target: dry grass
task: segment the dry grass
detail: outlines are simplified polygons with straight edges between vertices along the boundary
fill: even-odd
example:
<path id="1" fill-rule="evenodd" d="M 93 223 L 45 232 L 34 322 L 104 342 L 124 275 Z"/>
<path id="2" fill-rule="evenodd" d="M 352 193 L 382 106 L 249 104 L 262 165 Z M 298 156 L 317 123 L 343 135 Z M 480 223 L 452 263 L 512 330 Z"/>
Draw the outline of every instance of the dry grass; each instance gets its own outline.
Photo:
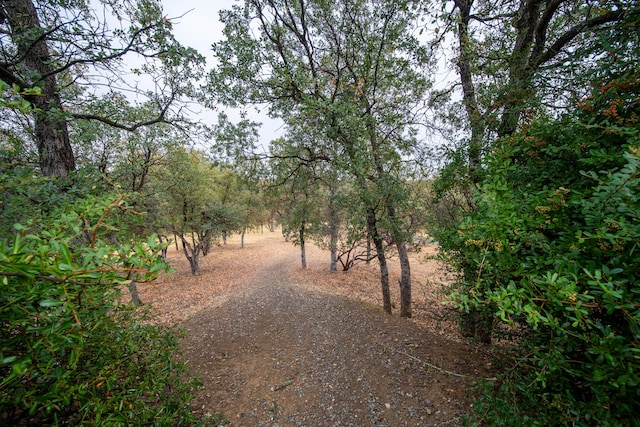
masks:
<path id="1" fill-rule="evenodd" d="M 419 326 L 451 339 L 460 339 L 457 326 L 450 320 L 451 316 L 448 306 L 444 304 L 447 299 L 444 289 L 452 280 L 441 262 L 435 259 L 437 245 L 427 245 L 419 252 L 410 253 L 411 264 L 413 317 L 411 321 Z M 308 268 L 304 270 L 299 269 L 294 276 L 296 280 L 317 290 L 347 297 L 378 307 L 382 307 L 382 296 L 378 263 L 374 260 L 369 264 L 359 264 L 346 272 L 329 272 L 329 253 L 312 246 L 307 254 Z M 393 311 L 397 315 L 399 311 L 400 297 L 399 287 L 400 271 L 398 260 L 395 258 L 389 261 L 389 278 Z"/>
<path id="2" fill-rule="evenodd" d="M 206 308 L 220 306 L 232 292 L 243 288 L 253 276 L 253 272 L 269 260 L 269 255 L 274 251 L 290 254 L 294 280 L 318 291 L 339 295 L 378 307 L 382 307 L 378 262 L 357 265 L 347 272 L 329 272 L 329 253 L 311 245 L 307 245 L 307 260 L 308 268 L 303 270 L 300 266 L 300 249 L 285 241 L 279 232 L 272 233 L 266 232 L 245 235 L 245 248 L 241 248 L 239 235 L 229 238 L 227 245 L 215 246 L 209 255 L 201 258 L 201 276 L 193 276 L 183 253 L 171 245 L 168 252 L 168 260 L 174 270 L 171 274 L 163 275 L 152 283 L 140 284 L 138 288 L 142 302 L 153 304 L 158 323 L 180 324 Z M 451 339 L 460 339 L 456 326 L 448 318 L 448 309 L 443 303 L 446 299 L 442 288 L 450 280 L 443 266 L 433 258 L 438 248 L 434 245 L 428 245 L 418 253 L 411 253 L 413 313 L 412 323 Z M 393 305 L 399 307 L 399 267 L 396 258 L 390 261 L 390 280 Z"/>

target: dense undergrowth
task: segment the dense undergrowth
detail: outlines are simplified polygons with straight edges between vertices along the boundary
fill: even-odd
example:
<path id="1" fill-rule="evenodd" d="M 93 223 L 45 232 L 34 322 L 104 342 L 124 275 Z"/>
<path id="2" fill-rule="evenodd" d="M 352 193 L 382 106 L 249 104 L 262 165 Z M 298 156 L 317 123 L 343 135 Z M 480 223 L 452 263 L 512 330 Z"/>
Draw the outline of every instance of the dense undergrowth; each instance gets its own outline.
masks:
<path id="1" fill-rule="evenodd" d="M 573 107 L 573 111 L 556 118 L 542 116 L 531 120 L 518 132 L 497 141 L 486 158 L 482 177 L 468 212 L 459 215 L 459 221 L 441 225 L 434 233 L 442 245 L 444 257 L 461 272 L 452 292 L 458 308 L 470 313 L 479 313 L 495 337 L 512 339 L 512 349 L 501 360 L 503 371 L 497 382 L 485 385 L 470 424 L 526 426 L 540 425 L 619 426 L 640 425 L 640 288 L 638 284 L 640 259 L 640 75 L 635 64 L 598 77 L 592 95 Z"/>
<path id="2" fill-rule="evenodd" d="M 130 299 L 119 294 L 133 280 L 149 280 L 168 267 L 159 255 L 161 247 L 152 236 L 145 242 L 138 241 L 116 225 L 125 224 L 132 211 L 119 196 L 77 196 L 69 191 L 55 195 L 75 200 L 54 209 L 50 203 L 32 205 L 32 209 L 22 215 L 26 225 L 14 225 L 14 234 L 0 240 L 0 425 L 194 425 L 199 422 L 191 413 L 188 403 L 199 383 L 188 377 L 184 365 L 175 361 L 179 331 L 149 324 L 147 310 L 121 302 Z M 46 181 L 19 182 L 8 180 L 16 185 L 2 189 L 17 202 L 17 195 L 38 189 Z"/>

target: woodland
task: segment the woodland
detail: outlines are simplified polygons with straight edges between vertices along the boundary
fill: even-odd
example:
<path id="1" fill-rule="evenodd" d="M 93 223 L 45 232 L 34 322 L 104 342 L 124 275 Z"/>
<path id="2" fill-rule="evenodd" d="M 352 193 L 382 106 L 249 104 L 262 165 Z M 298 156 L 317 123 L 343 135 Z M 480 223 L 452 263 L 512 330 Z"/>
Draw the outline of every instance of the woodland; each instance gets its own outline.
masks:
<path id="1" fill-rule="evenodd" d="M 466 425 L 551 426 L 640 426 L 640 39 L 640 4 L 633 0 L 240 0 L 219 8 L 223 38 L 200 32 L 211 44 L 212 64 L 201 53 L 177 40 L 173 32 L 180 19 L 163 12 L 163 0 L 1 0 L 0 13 L 0 425 L 208 425 L 188 405 L 199 383 L 175 357 L 181 330 L 153 323 L 148 305 L 140 302 L 137 287 L 171 271 L 166 255 L 169 244 L 180 249 L 195 280 L 201 273 L 201 260 L 218 244 L 257 228 L 279 229 L 299 250 L 301 268 L 306 267 L 306 246 L 311 242 L 328 252 L 327 269 L 342 272 L 367 263 L 375 264 L 382 309 L 390 316 L 413 317 L 411 253 L 432 242 L 455 278 L 444 289 L 464 337 L 475 346 L 500 346 L 496 377 L 478 386 Z M 258 110 L 283 123 L 281 136 L 266 136 L 251 114 Z M 217 112 L 217 120 L 207 124 L 198 118 L 199 108 Z M 399 266 L 398 283 L 390 281 L 389 267 Z M 395 285 L 400 296 L 397 308 L 390 298 Z"/>

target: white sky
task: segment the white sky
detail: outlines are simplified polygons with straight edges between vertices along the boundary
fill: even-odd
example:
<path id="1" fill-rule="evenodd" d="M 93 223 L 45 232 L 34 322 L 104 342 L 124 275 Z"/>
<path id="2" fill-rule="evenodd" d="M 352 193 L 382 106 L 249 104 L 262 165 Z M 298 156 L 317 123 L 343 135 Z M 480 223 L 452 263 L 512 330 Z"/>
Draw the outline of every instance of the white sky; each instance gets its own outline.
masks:
<path id="1" fill-rule="evenodd" d="M 177 40 L 187 46 L 194 48 L 207 58 L 207 70 L 213 66 L 213 56 L 211 50 L 211 44 L 222 39 L 224 26 L 219 20 L 219 10 L 229 9 L 235 4 L 240 4 L 240 0 L 162 0 L 163 9 L 166 15 L 173 23 L 173 32 Z M 265 114 L 259 114 L 252 109 L 248 109 L 248 118 L 262 124 L 260 141 L 265 148 L 271 140 L 283 135 L 283 130 L 281 126 L 282 122 L 271 119 Z M 212 124 L 217 121 L 217 114 L 211 110 L 205 111 L 203 107 L 203 113 L 201 119 L 204 123 Z M 226 110 L 227 114 L 232 121 L 240 120 L 239 111 Z"/>
<path id="2" fill-rule="evenodd" d="M 210 48 L 212 43 L 223 38 L 223 26 L 219 19 L 219 10 L 232 8 L 230 7 L 239 2 L 235 0 L 162 0 L 163 8 L 167 17 L 170 18 L 173 25 L 173 33 L 180 42 L 194 48 L 207 57 L 208 65 L 211 66 L 212 57 Z"/>

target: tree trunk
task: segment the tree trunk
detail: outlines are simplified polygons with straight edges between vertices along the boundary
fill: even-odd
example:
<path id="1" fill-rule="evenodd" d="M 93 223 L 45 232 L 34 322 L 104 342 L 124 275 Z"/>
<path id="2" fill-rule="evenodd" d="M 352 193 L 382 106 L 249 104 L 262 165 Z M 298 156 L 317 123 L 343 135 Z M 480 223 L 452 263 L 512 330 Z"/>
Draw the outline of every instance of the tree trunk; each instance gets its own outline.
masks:
<path id="1" fill-rule="evenodd" d="M 306 258 L 305 237 L 305 222 L 303 221 L 299 230 L 299 238 L 301 250 L 301 264 L 303 269 L 307 268 Z"/>
<path id="2" fill-rule="evenodd" d="M 479 180 L 479 172 L 481 163 L 482 147 L 482 143 L 485 131 L 484 123 L 478 107 L 471 67 L 472 60 L 477 55 L 470 43 L 469 26 L 471 15 L 471 9 L 473 4 L 473 0 L 457 0 L 455 1 L 460 13 L 460 18 L 458 22 L 458 40 L 460 53 L 457 64 L 463 91 L 463 102 L 471 130 L 471 135 L 468 147 L 468 157 L 470 176 L 473 183 L 477 184 Z"/>
<path id="3" fill-rule="evenodd" d="M 401 268 L 401 279 L 400 283 L 401 297 L 401 317 L 411 317 L 411 281 L 410 268 L 408 254 L 402 233 L 399 228 L 401 222 L 398 218 L 395 210 L 394 199 L 394 191 L 388 182 L 389 174 L 385 172 L 381 156 L 378 138 L 373 121 L 373 117 L 370 117 L 369 130 L 369 136 L 374 163 L 377 173 L 376 180 L 376 184 L 384 195 L 386 200 L 387 211 L 387 215 L 390 222 L 390 232 L 396 244 L 399 253 Z M 380 248 L 382 248 L 382 240 L 380 236 L 377 236 L 380 242 L 375 241 L 378 230 L 371 228 L 374 233 L 374 243 L 379 254 Z M 377 227 L 374 214 L 373 218 L 374 222 L 370 224 L 373 227 Z M 389 313 L 391 309 L 390 298 L 389 299 Z M 387 279 L 387 288 L 386 292 L 388 293 L 388 276 Z M 383 297 L 385 291 L 383 288 Z"/>
<path id="4" fill-rule="evenodd" d="M 337 250 L 334 246 L 334 248 L 331 248 L 330 255 L 330 272 L 337 272 L 337 263 L 338 261 Z"/>
<path id="5" fill-rule="evenodd" d="M 244 241 L 246 228 L 243 228 L 241 235 L 241 248 L 244 248 Z"/>
<path id="6" fill-rule="evenodd" d="M 136 274 L 130 271 L 127 275 L 127 280 L 130 280 L 129 291 L 131 296 L 131 300 L 134 305 L 138 306 L 142 305 L 139 295 L 137 291 L 137 283 Z M 107 235 L 107 240 L 111 243 L 119 248 L 122 247 L 118 240 L 115 232 L 112 232 Z M 128 258 L 125 254 L 123 257 L 123 265 L 126 267 L 130 266 L 128 262 Z M 162 242 L 162 239 L 159 235 L 160 242 Z"/>
<path id="7" fill-rule="evenodd" d="M 485 344 L 491 344 L 492 340 L 492 334 L 494 319 L 494 314 L 488 311 L 475 308 L 476 309 L 470 309 L 469 313 L 463 313 L 462 317 L 460 320 L 460 328 L 462 336 L 469 338 L 473 338 L 479 342 Z"/>
<path id="8" fill-rule="evenodd" d="M 412 318 L 412 303 L 411 282 L 410 265 L 406 243 L 403 241 L 398 241 L 396 245 L 400 262 L 401 272 L 401 278 L 399 283 L 400 289 L 400 296 L 401 302 L 400 317 Z"/>
<path id="9" fill-rule="evenodd" d="M 201 248 L 202 254 L 203 256 L 207 256 L 209 254 L 211 247 L 212 242 L 212 238 L 206 234 L 202 234 L 199 238 L 199 244 Z"/>
<path id="10" fill-rule="evenodd" d="M 412 318 L 411 280 L 410 263 L 408 255 L 408 251 L 406 246 L 405 239 L 400 230 L 398 230 L 397 225 L 400 222 L 397 215 L 391 199 L 388 202 L 387 211 L 390 221 L 392 224 L 392 232 L 394 240 L 395 240 L 399 258 L 401 270 L 401 278 L 399 283 L 401 304 L 400 315 L 401 317 Z"/>
<path id="11" fill-rule="evenodd" d="M 386 256 L 383 241 L 377 230 L 377 222 L 373 208 L 367 206 L 367 224 L 370 235 L 367 239 L 373 241 L 377 252 L 377 256 L 379 264 L 381 277 L 381 284 L 383 300 L 383 307 L 384 311 L 390 314 L 392 313 L 392 308 L 390 295 L 389 278 L 388 268 L 386 260 Z"/>
<path id="12" fill-rule="evenodd" d="M 12 29 L 12 37 L 17 49 L 17 57 L 24 57 L 25 77 L 2 72 L 3 81 L 8 79 L 7 83 L 20 85 L 22 90 L 37 86 L 41 88 L 41 95 L 22 95 L 36 109 L 35 116 L 35 137 L 37 144 L 41 171 L 46 176 L 54 176 L 64 179 L 76 168 L 74 155 L 69 139 L 69 133 L 53 68 L 48 45 L 34 5 L 31 0 L 14 0 L 3 2 L 5 17 Z"/>
<path id="13" fill-rule="evenodd" d="M 184 236 L 180 236 L 182 243 L 183 252 L 189 263 L 191 269 L 192 275 L 197 276 L 201 274 L 199 264 L 199 257 L 201 248 L 199 242 L 192 245 L 188 242 Z"/>
<path id="14" fill-rule="evenodd" d="M 337 272 L 337 251 L 339 227 L 339 222 L 336 207 L 336 201 L 335 199 L 337 191 L 335 181 L 332 181 L 330 188 L 331 193 L 329 202 L 328 211 L 330 243 L 329 245 L 330 251 L 330 272 Z"/>
<path id="15" fill-rule="evenodd" d="M 168 237 L 165 237 L 166 241 L 165 243 L 166 243 L 161 250 L 161 258 L 163 262 L 167 262 L 167 253 L 169 242 L 169 241 Z M 158 234 L 158 239 L 161 244 L 163 243 L 163 236 L 160 234 Z"/>
<path id="16" fill-rule="evenodd" d="M 473 0 L 454 0 L 460 12 L 460 18 L 458 22 L 458 40 L 460 55 L 458 59 L 458 68 L 463 91 L 463 102 L 471 130 L 471 134 L 468 149 L 469 175 L 473 185 L 478 184 L 480 180 L 480 170 L 483 140 L 485 131 L 484 122 L 479 110 L 471 71 L 473 58 L 477 54 L 473 49 L 470 42 L 469 25 L 471 18 L 471 11 L 473 4 Z M 480 325 L 476 317 L 471 315 L 464 318 L 460 325 L 462 334 L 475 336 Z"/>
<path id="17" fill-rule="evenodd" d="M 142 304 L 137 289 L 137 281 L 135 277 L 131 280 L 131 281 L 129 285 L 129 290 L 131 297 L 132 303 L 137 306 L 143 305 Z"/>
<path id="18" fill-rule="evenodd" d="M 363 193 L 363 201 L 366 207 L 368 242 L 368 260 L 370 253 L 370 241 L 373 241 L 375 247 L 380 269 L 380 276 L 384 311 L 390 314 L 392 313 L 392 307 L 390 295 L 388 265 L 387 267 L 386 257 L 383 240 L 378 230 L 378 224 L 373 201 L 370 200 L 369 191 L 365 177 L 357 171 L 358 183 Z M 347 145 L 347 149 L 350 159 L 358 159 L 352 145 Z M 372 144 L 375 152 L 375 140 L 372 136 Z"/>

